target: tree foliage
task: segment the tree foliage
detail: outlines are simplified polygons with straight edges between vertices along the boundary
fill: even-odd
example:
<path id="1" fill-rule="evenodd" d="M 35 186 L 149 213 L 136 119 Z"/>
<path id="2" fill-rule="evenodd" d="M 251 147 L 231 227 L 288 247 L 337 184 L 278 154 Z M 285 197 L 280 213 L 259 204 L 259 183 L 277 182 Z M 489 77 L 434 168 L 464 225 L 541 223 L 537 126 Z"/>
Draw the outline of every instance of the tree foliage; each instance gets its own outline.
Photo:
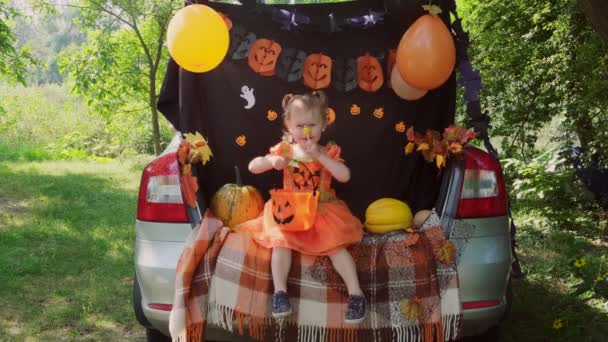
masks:
<path id="1" fill-rule="evenodd" d="M 74 81 L 76 90 L 84 95 L 92 109 L 116 120 L 121 118 L 120 114 L 143 117 L 147 111 L 151 123 L 154 152 L 160 154 L 160 128 L 156 102 L 160 86 L 159 77 L 163 77 L 168 55 L 163 46 L 167 26 L 174 12 L 182 6 L 182 2 L 171 0 L 156 0 L 152 1 L 138 0 L 113 0 L 109 1 L 95 0 L 84 0 L 70 5 L 80 8 L 82 19 L 79 24 L 87 32 L 89 41 L 88 45 L 64 53 L 61 59 L 60 68 L 67 70 Z M 132 120 L 124 115 L 123 119 Z"/>
<path id="2" fill-rule="evenodd" d="M 79 26 L 75 24 L 79 19 L 79 14 L 76 8 L 55 8 L 47 15 L 42 16 L 37 13 L 28 18 L 23 17 L 16 19 L 16 24 L 13 31 L 18 41 L 17 46 L 27 46 L 31 47 L 31 54 L 40 62 L 29 67 L 26 77 L 26 83 L 39 85 L 52 83 L 57 84 L 62 84 L 64 80 L 64 76 L 59 71 L 57 62 L 58 54 L 65 49 L 69 47 L 77 47 L 83 44 L 86 40 L 86 34 L 80 30 Z"/>
<path id="3" fill-rule="evenodd" d="M 15 9 L 9 6 L 8 0 L 0 0 L 0 78 L 4 78 L 10 81 L 16 81 L 25 85 L 25 75 L 28 63 L 34 62 L 27 48 L 18 49 L 16 46 L 16 39 L 12 31 L 12 22 L 19 14 Z"/>
<path id="4" fill-rule="evenodd" d="M 592 28 L 575 0 L 489 0 L 483 1 L 459 0 L 459 10 L 466 29 L 470 32 L 474 47 L 472 52 L 474 64 L 481 70 L 484 81 L 482 96 L 483 105 L 493 117 L 493 135 L 505 137 L 502 141 L 503 149 L 508 156 L 518 156 L 528 160 L 535 153 L 534 146 L 541 128 L 555 117 L 562 119 L 561 134 L 555 138 L 565 142 L 569 140 L 579 143 L 590 152 L 597 152 L 606 160 L 608 148 L 608 91 L 608 46 Z"/>

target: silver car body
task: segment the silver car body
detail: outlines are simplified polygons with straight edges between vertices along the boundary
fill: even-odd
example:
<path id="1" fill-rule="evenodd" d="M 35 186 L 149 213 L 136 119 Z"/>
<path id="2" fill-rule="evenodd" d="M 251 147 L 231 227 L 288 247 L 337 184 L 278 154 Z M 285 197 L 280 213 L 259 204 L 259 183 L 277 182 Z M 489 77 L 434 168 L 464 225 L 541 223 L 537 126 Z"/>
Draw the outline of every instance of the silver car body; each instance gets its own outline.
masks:
<path id="1" fill-rule="evenodd" d="M 500 301 L 496 306 L 463 310 L 464 335 L 476 335 L 498 325 L 508 305 L 507 289 L 512 258 L 511 251 L 508 217 L 504 216 L 461 220 L 455 218 L 463 176 L 463 163 L 455 163 L 446 170 L 436 208 L 442 219 L 442 223 L 458 251 L 458 270 L 461 302 Z M 174 296 L 175 268 L 185 241 L 192 229 L 191 224 L 161 223 L 136 221 L 135 262 L 136 282 L 141 294 L 141 307 L 146 319 L 153 328 L 169 336 L 168 323 L 169 311 L 153 309 L 148 306 L 153 303 L 172 304 Z M 249 339 L 215 329 L 208 329 L 208 338 L 213 340 L 244 341 Z M 177 146 L 175 140 L 168 148 L 166 152 L 175 151 Z"/>

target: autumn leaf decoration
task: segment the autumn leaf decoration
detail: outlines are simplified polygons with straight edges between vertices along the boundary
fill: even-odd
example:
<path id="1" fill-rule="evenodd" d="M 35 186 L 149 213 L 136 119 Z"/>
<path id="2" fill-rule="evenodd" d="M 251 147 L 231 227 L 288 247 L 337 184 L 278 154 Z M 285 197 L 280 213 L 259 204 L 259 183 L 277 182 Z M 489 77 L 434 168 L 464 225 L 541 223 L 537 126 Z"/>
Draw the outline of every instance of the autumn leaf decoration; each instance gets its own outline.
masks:
<path id="1" fill-rule="evenodd" d="M 446 264 L 451 264 L 453 263 L 455 259 L 456 251 L 454 244 L 450 241 L 446 240 L 442 246 L 436 251 L 437 255 L 437 259 L 442 263 L 448 265 Z"/>
<path id="2" fill-rule="evenodd" d="M 407 320 L 414 321 L 418 319 L 420 314 L 421 308 L 419 299 L 415 298 L 405 298 L 401 300 L 401 312 Z"/>
<path id="3" fill-rule="evenodd" d="M 196 177 L 192 176 L 192 165 L 200 162 L 204 165 L 208 162 L 213 154 L 205 138 L 198 132 L 194 134 L 190 133 L 185 133 L 185 138 L 181 143 L 177 151 L 177 156 L 180 168 L 180 180 L 183 197 L 186 204 L 192 208 L 196 208 L 196 194 L 198 190 L 198 183 Z"/>
<path id="4" fill-rule="evenodd" d="M 467 130 L 464 126 L 452 125 L 445 129 L 443 135 L 434 130 L 428 130 L 424 135 L 415 131 L 413 126 L 408 129 L 406 134 L 408 143 L 405 147 L 405 154 L 408 155 L 416 151 L 421 153 L 426 161 L 431 162 L 435 162 L 437 168 L 441 169 L 446 166 L 447 158 L 457 155 L 461 155 L 465 147 L 470 141 L 476 137 L 476 133 L 472 130 Z"/>

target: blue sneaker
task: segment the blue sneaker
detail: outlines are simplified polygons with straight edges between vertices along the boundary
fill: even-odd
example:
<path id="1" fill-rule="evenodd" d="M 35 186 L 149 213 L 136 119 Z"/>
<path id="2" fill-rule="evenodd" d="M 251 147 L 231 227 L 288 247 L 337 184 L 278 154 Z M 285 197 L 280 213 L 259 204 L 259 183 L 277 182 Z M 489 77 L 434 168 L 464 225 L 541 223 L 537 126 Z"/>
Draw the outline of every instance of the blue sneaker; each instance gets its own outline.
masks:
<path id="1" fill-rule="evenodd" d="M 279 291 L 274 293 L 272 297 L 272 316 L 275 318 L 283 318 L 290 315 L 292 312 L 291 306 L 289 300 L 288 294 L 284 291 Z"/>
<path id="2" fill-rule="evenodd" d="M 366 305 L 365 298 L 360 295 L 350 295 L 348 301 L 346 315 L 345 319 L 345 323 L 350 324 L 356 324 L 360 323 L 365 319 L 366 311 Z"/>

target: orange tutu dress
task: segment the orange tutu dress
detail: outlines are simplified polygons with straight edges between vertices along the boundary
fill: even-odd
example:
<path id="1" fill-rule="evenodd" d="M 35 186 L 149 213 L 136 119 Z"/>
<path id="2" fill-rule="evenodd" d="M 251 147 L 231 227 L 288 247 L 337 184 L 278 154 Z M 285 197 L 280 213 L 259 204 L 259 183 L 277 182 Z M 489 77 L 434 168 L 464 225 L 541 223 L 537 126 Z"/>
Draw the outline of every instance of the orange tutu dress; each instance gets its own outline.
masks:
<path id="1" fill-rule="evenodd" d="M 283 220 L 277 218 L 277 204 L 273 205 L 273 198 L 266 203 L 263 212 L 255 219 L 243 223 L 235 227 L 236 231 L 243 232 L 251 235 L 256 242 L 267 248 L 283 247 L 298 251 L 307 255 L 330 255 L 347 246 L 358 242 L 362 239 L 363 229 L 361 221 L 353 215 L 345 203 L 337 198 L 334 191 L 331 187 L 332 174 L 317 161 L 308 162 L 295 160 L 292 156 L 292 145 L 286 142 L 281 142 L 270 149 L 270 154 L 282 156 L 287 159 L 289 163 L 283 171 L 283 189 L 290 191 L 313 191 L 316 187 L 318 191 L 318 197 L 316 213 L 311 229 L 303 231 L 287 231 L 278 224 Z M 325 147 L 325 154 L 336 160 L 340 160 L 340 147 L 334 143 Z M 284 214 L 289 208 L 282 208 Z"/>

